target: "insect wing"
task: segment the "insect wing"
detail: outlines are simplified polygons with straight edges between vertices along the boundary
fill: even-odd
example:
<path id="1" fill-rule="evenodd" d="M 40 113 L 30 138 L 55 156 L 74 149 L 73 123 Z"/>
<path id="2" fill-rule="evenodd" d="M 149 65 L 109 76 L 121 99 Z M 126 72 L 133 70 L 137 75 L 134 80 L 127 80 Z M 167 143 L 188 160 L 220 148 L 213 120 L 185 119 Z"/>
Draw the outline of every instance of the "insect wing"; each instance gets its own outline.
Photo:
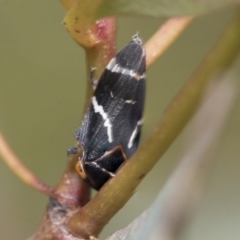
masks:
<path id="1" fill-rule="evenodd" d="M 116 146 L 120 144 L 122 145 L 128 159 L 135 151 L 137 147 L 139 139 L 144 105 L 145 91 L 145 53 L 139 38 L 137 38 L 137 41 L 132 41 L 116 55 L 116 57 L 112 59 L 103 73 L 95 90 L 89 110 L 82 126 L 76 135 L 79 141 L 83 144 L 85 151 L 85 161 L 92 161 L 102 156 Z"/>
<path id="2" fill-rule="evenodd" d="M 82 125 L 75 135 L 80 145 L 83 149 L 83 156 L 79 161 L 77 168 L 80 175 L 94 188 L 98 190 L 102 187 L 109 178 L 113 177 L 118 168 L 136 151 L 139 141 L 145 97 L 145 74 L 146 66 L 145 51 L 138 36 L 134 36 L 132 41 L 115 56 L 109 63 L 101 76 L 93 96 L 91 100 L 91 104 L 85 117 Z"/>

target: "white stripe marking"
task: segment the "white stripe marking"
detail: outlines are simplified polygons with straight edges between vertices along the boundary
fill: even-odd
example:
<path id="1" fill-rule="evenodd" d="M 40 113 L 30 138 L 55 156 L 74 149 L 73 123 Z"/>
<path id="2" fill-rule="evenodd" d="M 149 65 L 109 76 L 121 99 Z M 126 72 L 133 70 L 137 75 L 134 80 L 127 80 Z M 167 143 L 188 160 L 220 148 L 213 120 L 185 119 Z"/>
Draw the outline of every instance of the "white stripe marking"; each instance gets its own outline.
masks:
<path id="1" fill-rule="evenodd" d="M 133 132 L 132 133 L 132 134 L 128 143 L 128 148 L 131 148 L 133 144 L 133 142 L 138 132 L 137 129 L 138 131 L 138 126 L 142 125 L 143 121 L 143 119 L 142 119 L 138 121 L 136 126 Z"/>
<path id="2" fill-rule="evenodd" d="M 125 103 L 134 104 L 136 103 L 136 101 L 130 100 L 126 100 Z"/>
<path id="3" fill-rule="evenodd" d="M 107 115 L 104 111 L 103 107 L 100 105 L 98 105 L 97 101 L 95 96 L 92 97 L 92 102 L 94 109 L 95 113 L 99 113 L 102 117 L 105 122 L 104 121 L 104 125 L 107 129 L 108 141 L 111 143 L 113 141 L 112 130 L 112 126 L 110 120 Z"/>
<path id="4" fill-rule="evenodd" d="M 111 71 L 116 64 L 116 59 L 114 58 L 112 59 L 111 60 L 108 64 L 106 68 Z"/>
<path id="5" fill-rule="evenodd" d="M 106 68 L 110 71 L 112 72 L 121 73 L 121 74 L 130 76 L 136 79 L 137 80 L 141 79 L 146 77 L 145 74 L 140 75 L 136 72 L 135 72 L 132 70 L 130 70 L 126 68 L 121 67 L 120 65 L 116 64 L 116 60 L 114 57 L 109 63 Z"/>
<path id="6" fill-rule="evenodd" d="M 98 168 L 102 170 L 102 171 L 107 173 L 112 177 L 116 176 L 115 175 L 114 173 L 110 172 L 103 168 L 99 166 L 96 162 L 92 161 L 93 162 L 88 162 L 90 163 L 86 162 L 86 164 L 93 165 Z"/>

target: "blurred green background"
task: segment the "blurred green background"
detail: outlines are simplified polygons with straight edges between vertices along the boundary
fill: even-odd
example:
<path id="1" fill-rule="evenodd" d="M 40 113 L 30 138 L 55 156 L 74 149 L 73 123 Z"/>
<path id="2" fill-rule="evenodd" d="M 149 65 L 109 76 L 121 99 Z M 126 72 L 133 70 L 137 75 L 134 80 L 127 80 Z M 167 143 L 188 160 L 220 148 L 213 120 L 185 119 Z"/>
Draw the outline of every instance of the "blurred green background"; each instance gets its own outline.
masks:
<path id="1" fill-rule="evenodd" d="M 66 11 L 58 1 L 0 0 L 0 72 L 1 76 L 0 91 L 0 128 L 13 149 L 22 160 L 38 177 L 51 185 L 56 184 L 64 170 L 66 165 L 66 149 L 75 144 L 74 133 L 80 124 L 84 96 L 86 75 L 85 70 L 84 52 L 71 38 L 61 23 Z M 223 240 L 229 239 L 234 240 L 240 239 L 240 191 L 239 187 L 240 179 L 240 153 L 239 149 L 240 135 L 240 110 L 238 97 L 238 102 L 235 107 L 222 138 L 218 152 L 215 157 L 213 167 L 209 173 L 207 188 L 201 202 L 184 234 L 183 239 L 190 240 L 214 239 Z M 149 135 L 158 121 L 164 109 L 178 90 L 198 65 L 211 48 L 232 15 L 233 9 L 223 11 L 201 17 L 195 20 L 163 56 L 148 71 L 147 99 L 143 132 L 143 141 Z M 10 171 L 3 161 L 0 161 L 0 239 L 9 240 L 27 239 L 36 229 L 40 223 L 48 198 L 23 183 Z M 183 147 L 186 133 L 186 128 L 162 159 L 144 180 L 131 200 L 114 218 L 107 226 L 101 236 L 103 237 L 125 226 L 150 205 L 175 167 Z M 138 32 L 142 39 L 146 41 L 162 24 L 164 20 L 137 17 L 139 18 L 120 18 L 118 24 L 118 48 L 122 47 L 128 43 L 132 35 Z M 234 70 L 239 79 L 240 73 L 240 60 L 234 64 Z"/>

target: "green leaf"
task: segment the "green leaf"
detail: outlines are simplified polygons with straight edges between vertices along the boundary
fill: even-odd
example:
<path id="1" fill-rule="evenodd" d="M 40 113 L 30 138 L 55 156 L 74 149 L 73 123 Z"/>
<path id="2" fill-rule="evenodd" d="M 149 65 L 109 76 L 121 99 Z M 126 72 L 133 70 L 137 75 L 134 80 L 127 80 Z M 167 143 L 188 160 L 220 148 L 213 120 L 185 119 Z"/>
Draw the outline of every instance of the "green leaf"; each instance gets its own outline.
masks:
<path id="1" fill-rule="evenodd" d="M 125 15 L 129 16 L 136 15 L 142 15 L 152 17 L 167 17 L 189 15 L 195 15 L 204 14 L 224 8 L 233 5 L 240 3 L 240 0 L 103 0 L 101 5 L 97 12 L 97 17 L 100 17 L 116 15 Z"/>

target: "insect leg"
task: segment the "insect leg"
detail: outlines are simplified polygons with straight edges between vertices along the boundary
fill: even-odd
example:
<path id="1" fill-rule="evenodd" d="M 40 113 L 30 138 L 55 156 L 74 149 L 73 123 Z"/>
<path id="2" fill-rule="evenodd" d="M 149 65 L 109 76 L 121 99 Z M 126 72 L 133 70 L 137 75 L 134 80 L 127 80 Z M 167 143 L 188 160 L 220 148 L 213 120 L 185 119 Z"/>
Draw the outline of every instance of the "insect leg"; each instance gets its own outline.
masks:
<path id="1" fill-rule="evenodd" d="M 76 154 L 77 154 L 78 150 L 78 148 L 76 147 L 71 147 L 67 149 L 67 155 Z"/>

